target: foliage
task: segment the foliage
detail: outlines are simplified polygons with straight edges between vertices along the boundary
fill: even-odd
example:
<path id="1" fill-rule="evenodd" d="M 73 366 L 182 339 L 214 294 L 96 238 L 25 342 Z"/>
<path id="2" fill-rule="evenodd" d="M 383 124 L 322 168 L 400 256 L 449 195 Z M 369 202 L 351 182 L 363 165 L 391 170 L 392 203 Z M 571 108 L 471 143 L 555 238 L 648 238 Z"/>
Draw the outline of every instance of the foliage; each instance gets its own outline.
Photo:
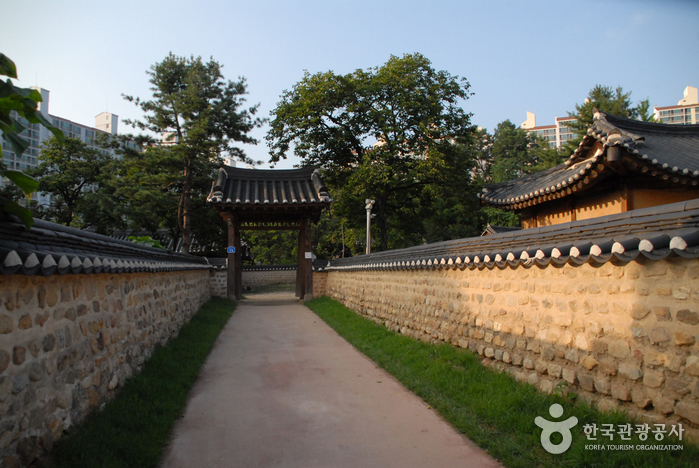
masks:
<path id="1" fill-rule="evenodd" d="M 659 123 L 656 119 L 654 113 L 651 111 L 649 98 L 644 100 L 640 101 L 636 109 L 637 113 L 637 118 L 642 121 L 646 122 L 650 122 Z"/>
<path id="2" fill-rule="evenodd" d="M 128 236 L 127 239 L 132 241 L 137 244 L 155 248 L 164 249 L 161 243 L 157 240 L 149 236 Z"/>
<path id="3" fill-rule="evenodd" d="M 489 224 L 493 226 L 512 227 L 521 227 L 521 220 L 519 215 L 509 211 L 490 206 L 483 206 L 482 210 L 486 219 L 485 225 Z"/>
<path id="4" fill-rule="evenodd" d="M 475 155 L 471 157 L 476 163 L 476 173 L 480 184 L 498 183 L 516 179 L 554 167 L 564 162 L 566 156 L 564 152 L 549 146 L 548 142 L 542 138 L 512 124 L 508 119 L 497 125 L 492 137 L 484 128 L 478 131 L 471 150 Z M 518 227 L 522 224 L 519 215 L 496 208 L 486 206 L 480 208 L 481 219 L 481 231 L 489 224 L 496 226 Z"/>
<path id="5" fill-rule="evenodd" d="M 433 69 L 428 59 L 418 53 L 401 57 L 393 56 L 382 66 L 340 75 L 331 71 L 312 75 L 307 72 L 291 91 L 286 91 L 274 111 L 270 131 L 266 137 L 273 164 L 285 158 L 290 150 L 302 159 L 302 165 L 319 165 L 336 201 L 334 213 L 347 222 L 348 227 L 359 231 L 365 220 L 364 199 L 375 199 L 376 226 L 381 250 L 425 242 L 423 222 L 413 222 L 431 200 L 424 188 L 441 183 L 445 175 L 453 174 L 460 179 L 461 187 L 471 183 L 470 173 L 462 171 L 467 166 L 456 161 L 456 155 L 463 157 L 465 153 L 456 151 L 455 146 L 469 143 L 473 129 L 469 116 L 456 104 L 470 96 L 468 81 Z"/>
<path id="6" fill-rule="evenodd" d="M 30 143 L 20 135 L 27 129 L 22 120 L 31 123 L 43 125 L 52 132 L 59 141 L 63 139 L 63 133 L 48 122 L 37 109 L 38 103 L 42 101 L 41 95 L 38 91 L 28 88 L 20 88 L 15 86 L 10 79 L 17 79 L 17 72 L 15 63 L 5 55 L 0 52 L 0 75 L 9 77 L 5 82 L 0 81 L 0 131 L 3 139 L 10 143 L 17 157 L 21 156 Z M 0 144 L 0 176 L 8 179 L 18 186 L 29 200 L 32 192 L 36 191 L 39 183 L 34 179 L 21 171 L 7 169 L 3 162 L 2 149 Z M 15 215 L 22 221 L 28 230 L 33 224 L 33 219 L 29 210 L 10 198 L 2 197 L 0 201 L 0 215 Z"/>
<path id="7" fill-rule="evenodd" d="M 212 59 L 206 63 L 199 57 L 178 57 L 170 53 L 163 61 L 153 65 L 148 73 L 153 94 L 151 100 L 142 100 L 124 95 L 127 100 L 135 103 L 145 114 L 143 120 L 125 122 L 139 128 L 167 137 L 168 146 L 162 146 L 147 153 L 141 162 L 148 164 L 165 159 L 167 163 L 159 172 L 157 167 L 150 171 L 154 176 L 158 171 L 167 182 L 165 193 L 177 197 L 176 217 L 178 230 L 183 236 L 183 252 L 189 252 L 192 240 L 191 236 L 196 199 L 201 197 L 201 185 L 209 185 L 224 153 L 248 162 L 242 150 L 233 143 L 257 143 L 248 133 L 254 128 L 261 126 L 263 120 L 253 117 L 258 107 L 243 108 L 247 91 L 245 79 L 241 77 L 238 82 L 225 81 L 221 71 L 222 66 Z"/>
<path id="8" fill-rule="evenodd" d="M 255 262 L 259 262 L 264 265 L 277 264 L 296 264 L 298 260 L 298 231 L 288 230 L 276 230 L 272 231 L 243 231 L 240 238 L 249 245 Z"/>
<path id="9" fill-rule="evenodd" d="M 565 156 L 555 148 L 551 148 L 546 140 L 517 127 L 507 119 L 497 126 L 492 137 L 492 145 L 490 149 L 490 168 L 486 172 L 489 176 L 490 181 L 497 183 L 512 180 L 556 166 L 564 161 Z"/>
<path id="10" fill-rule="evenodd" d="M 168 229 L 171 236 L 176 237 L 178 231 L 177 224 L 177 211 L 179 194 L 177 189 L 178 173 L 180 162 L 175 153 L 166 148 L 158 146 L 147 146 L 143 152 L 126 149 L 122 150 L 122 162 L 119 166 L 117 176 L 113 181 L 116 196 L 121 200 L 121 210 L 127 221 L 127 228 L 134 230 L 144 230 L 153 234 L 160 229 Z"/>
<path id="11" fill-rule="evenodd" d="M 39 166 L 31 173 L 39 179 L 39 190 L 52 195 L 51 206 L 45 211 L 44 216 L 59 223 L 69 226 L 74 224 L 78 227 L 83 228 L 87 227 L 84 217 L 95 211 L 95 206 L 98 202 L 103 170 L 109 166 L 113 159 L 108 153 L 90 147 L 83 141 L 73 138 L 66 138 L 62 141 L 54 137 L 44 143 L 41 153 Z"/>
<path id="12" fill-rule="evenodd" d="M 492 181 L 491 173 L 491 169 L 493 162 L 492 147 L 493 149 L 493 136 L 489 134 L 487 130 L 479 127 L 474 133 L 472 143 L 467 147 L 471 153 L 470 158 L 473 160 L 474 166 L 473 172 L 475 180 L 481 184 Z"/>
<path id="13" fill-rule="evenodd" d="M 116 176 L 111 179 L 112 199 L 119 205 L 116 209 L 125 221 L 125 227 L 132 230 L 153 233 L 165 228 L 171 238 L 177 239 L 179 232 L 177 213 L 180 194 L 181 161 L 171 148 L 144 143 L 144 151 L 137 151 L 122 144 L 118 151 L 122 159 L 117 167 Z M 212 176 L 206 177 L 202 175 L 193 179 L 190 204 L 191 208 L 191 242 L 195 241 L 206 250 L 198 252 L 210 256 L 225 256 L 227 231 L 225 225 L 216 212 L 205 202 Z M 141 145 L 142 139 L 137 137 L 137 146 Z M 134 138 L 130 136 L 123 136 L 124 139 Z"/>
<path id="14" fill-rule="evenodd" d="M 529 133 L 522 129 L 517 127 L 508 120 L 506 120 L 497 125 L 493 135 L 493 143 L 491 151 L 493 163 L 490 172 L 492 181 L 496 183 L 503 182 L 519 178 L 529 173 L 535 167 L 538 162 L 530 150 L 530 146 L 532 142 L 532 138 Z"/>
<path id="15" fill-rule="evenodd" d="M 574 113 L 568 112 L 569 116 L 574 117 L 578 120 L 567 124 L 573 131 L 577 133 L 577 137 L 567 142 L 565 146 L 568 154 L 572 154 L 579 145 L 593 121 L 595 108 L 600 111 L 609 113 L 618 116 L 630 118 L 637 118 L 639 115 L 639 107 L 633 107 L 630 98 L 632 92 L 624 93 L 622 86 L 614 88 L 597 84 L 590 91 L 587 98 L 582 104 L 576 104 Z"/>

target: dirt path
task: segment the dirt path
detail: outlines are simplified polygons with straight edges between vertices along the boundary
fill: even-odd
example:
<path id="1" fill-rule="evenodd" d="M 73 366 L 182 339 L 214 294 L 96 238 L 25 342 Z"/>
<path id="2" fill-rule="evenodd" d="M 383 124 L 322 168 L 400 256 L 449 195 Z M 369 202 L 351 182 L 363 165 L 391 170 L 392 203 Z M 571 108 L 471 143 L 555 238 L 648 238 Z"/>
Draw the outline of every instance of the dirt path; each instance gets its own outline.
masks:
<path id="1" fill-rule="evenodd" d="M 241 302 L 220 336 L 193 390 L 184 416 L 177 424 L 162 467 L 382 467 L 496 467 L 500 465 L 452 428 L 424 403 L 344 340 L 287 291 L 248 296 Z"/>

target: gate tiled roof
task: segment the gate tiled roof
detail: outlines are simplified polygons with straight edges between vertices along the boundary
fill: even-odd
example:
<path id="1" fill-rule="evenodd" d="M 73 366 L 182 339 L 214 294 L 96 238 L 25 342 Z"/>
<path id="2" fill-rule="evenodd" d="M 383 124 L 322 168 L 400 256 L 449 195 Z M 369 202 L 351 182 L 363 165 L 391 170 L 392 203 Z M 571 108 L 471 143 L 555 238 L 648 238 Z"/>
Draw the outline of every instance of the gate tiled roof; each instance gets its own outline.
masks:
<path id="1" fill-rule="evenodd" d="M 248 209 L 257 206 L 326 206 L 333 201 L 327 189 L 321 180 L 318 170 L 314 167 L 286 170 L 243 169 L 227 166 L 220 168 L 218 179 L 214 182 L 207 202 L 238 208 Z"/>

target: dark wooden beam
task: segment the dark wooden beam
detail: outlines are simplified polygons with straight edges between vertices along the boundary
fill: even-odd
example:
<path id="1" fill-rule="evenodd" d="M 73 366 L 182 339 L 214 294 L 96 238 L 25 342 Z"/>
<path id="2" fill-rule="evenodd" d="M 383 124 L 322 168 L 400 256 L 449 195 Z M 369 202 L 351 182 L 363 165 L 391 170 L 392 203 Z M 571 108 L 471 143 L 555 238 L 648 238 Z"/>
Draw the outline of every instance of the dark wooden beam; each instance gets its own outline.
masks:
<path id="1" fill-rule="evenodd" d="M 233 247 L 236 252 L 228 252 L 227 256 L 228 260 L 227 275 L 227 297 L 231 299 L 236 299 L 238 300 L 242 298 L 242 270 L 241 247 L 239 221 L 234 217 L 229 215 L 227 218 L 228 230 L 228 247 Z"/>
<path id="2" fill-rule="evenodd" d="M 303 299 L 305 292 L 305 272 L 304 249 L 305 245 L 304 238 L 304 230 L 303 226 L 305 223 L 303 219 L 300 224 L 303 227 L 299 230 L 298 239 L 297 272 L 296 279 L 296 297 Z"/>
<path id="3" fill-rule="evenodd" d="M 301 233 L 303 233 L 304 257 L 304 273 L 305 277 L 304 282 L 305 289 L 303 297 L 304 301 L 313 299 L 313 275 L 312 260 L 311 237 L 311 228 L 312 222 L 309 218 L 303 221 Z M 307 258 L 310 254 L 311 258 Z"/>
<path id="4" fill-rule="evenodd" d="M 234 267 L 235 277 L 235 291 L 236 299 L 238 300 L 242 299 L 242 265 L 241 236 L 240 221 L 236 219 L 235 230 L 234 242 L 235 250 L 235 263 Z"/>

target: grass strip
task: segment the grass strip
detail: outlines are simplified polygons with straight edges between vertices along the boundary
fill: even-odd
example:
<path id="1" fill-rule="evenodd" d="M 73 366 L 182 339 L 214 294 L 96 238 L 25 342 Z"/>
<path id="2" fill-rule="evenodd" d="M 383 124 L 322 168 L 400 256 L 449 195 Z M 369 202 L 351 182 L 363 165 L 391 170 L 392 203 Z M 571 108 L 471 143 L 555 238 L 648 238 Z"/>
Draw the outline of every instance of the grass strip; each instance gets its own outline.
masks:
<path id="1" fill-rule="evenodd" d="M 334 300 L 324 297 L 305 302 L 307 306 L 351 344 L 396 378 L 404 385 L 434 408 L 458 430 L 508 467 L 696 467 L 699 459 L 699 447 L 684 440 L 680 441 L 666 437 L 658 443 L 650 433 L 647 441 L 642 441 L 634 434 L 629 441 L 620 440 L 616 430 L 618 424 L 635 423 L 623 412 L 600 412 L 583 402 L 576 399 L 572 393 L 548 395 L 538 391 L 534 386 L 518 382 L 509 375 L 483 366 L 478 356 L 471 352 L 448 344 L 432 345 L 394 332 L 356 313 Z M 554 403 L 562 404 L 564 411 L 563 420 L 575 415 L 579 421 L 573 429 L 573 444 L 565 453 L 554 455 L 544 450 L 540 441 L 542 431 L 533 422 L 538 415 L 550 421 L 549 408 Z M 670 451 L 610 450 L 589 450 L 584 447 L 591 444 L 639 445 L 681 445 L 683 449 Z M 613 424 L 615 429 L 613 441 L 598 436 L 598 441 L 587 441 L 582 426 L 593 423 L 599 428 L 604 424 Z M 554 434 L 551 440 L 555 445 L 562 440 L 559 434 Z"/>
<path id="2" fill-rule="evenodd" d="M 138 375 L 129 380 L 115 398 L 106 404 L 103 410 L 92 414 L 70 435 L 60 439 L 51 455 L 50 465 L 57 467 L 92 467 L 113 468 L 157 467 L 176 420 L 183 414 L 188 394 L 199 374 L 200 369 L 211 350 L 216 339 L 235 309 L 235 302 L 227 299 L 213 298 L 202 307 L 189 323 L 184 325 L 177 336 L 165 346 L 156 350 Z"/>

